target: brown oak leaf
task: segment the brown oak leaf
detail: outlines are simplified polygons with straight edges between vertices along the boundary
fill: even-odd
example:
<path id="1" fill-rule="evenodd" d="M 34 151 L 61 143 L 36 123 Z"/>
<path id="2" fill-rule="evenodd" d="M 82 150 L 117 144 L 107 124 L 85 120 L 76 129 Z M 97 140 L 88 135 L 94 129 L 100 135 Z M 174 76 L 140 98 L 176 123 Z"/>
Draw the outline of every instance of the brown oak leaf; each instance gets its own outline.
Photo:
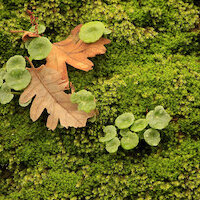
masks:
<path id="1" fill-rule="evenodd" d="M 78 69 L 85 70 L 83 71 L 88 71 L 92 69 L 93 64 L 94 63 L 87 58 L 89 57 L 93 57 L 97 55 L 98 54 L 104 54 L 106 51 L 105 44 L 109 44 L 110 42 L 111 41 L 105 38 L 100 38 L 97 42 L 88 44 L 85 43 L 79 39 L 79 32 L 82 25 L 83 24 L 80 24 L 72 30 L 70 36 L 69 34 L 68 38 L 60 42 L 54 43 L 51 51 L 46 60 L 47 60 L 46 67 L 55 69 L 60 72 L 62 73 L 62 78 L 67 80 L 68 82 L 68 77 L 66 63 Z"/>
<path id="2" fill-rule="evenodd" d="M 91 111 L 89 114 L 83 111 L 79 111 L 77 104 L 73 104 L 70 100 L 71 94 L 65 94 L 64 90 L 66 86 L 66 81 L 62 79 L 62 75 L 54 69 L 47 68 L 47 67 L 43 65 L 37 69 L 32 66 L 29 70 L 32 76 L 32 80 L 30 84 L 24 91 L 21 95 L 19 100 L 21 104 L 28 102 L 34 97 L 35 97 L 32 103 L 30 110 L 30 116 L 33 121 L 37 120 L 45 109 L 46 109 L 49 115 L 47 119 L 47 123 L 46 125 L 49 129 L 54 130 L 57 126 L 59 120 L 61 125 L 67 128 L 70 127 L 82 127 L 86 126 L 87 119 L 92 117 L 95 115 L 95 111 Z"/>

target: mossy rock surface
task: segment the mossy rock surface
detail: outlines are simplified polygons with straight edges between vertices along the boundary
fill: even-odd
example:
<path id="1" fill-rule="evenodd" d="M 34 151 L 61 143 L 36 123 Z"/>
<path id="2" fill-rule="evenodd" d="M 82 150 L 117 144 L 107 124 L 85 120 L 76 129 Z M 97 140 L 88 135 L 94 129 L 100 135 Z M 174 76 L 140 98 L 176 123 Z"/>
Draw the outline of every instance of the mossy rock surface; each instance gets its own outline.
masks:
<path id="1" fill-rule="evenodd" d="M 94 123 L 88 122 L 87 127 L 81 128 L 57 129 L 53 132 L 46 129 L 45 124 L 47 113 L 43 113 L 39 120 L 33 123 L 29 116 L 29 107 L 23 108 L 18 105 L 18 96 L 9 104 L 0 106 L 0 200 L 21 200 L 32 199 L 36 200 L 67 199 L 73 200 L 90 199 L 112 200 L 147 199 L 200 199 L 200 178 L 199 171 L 200 149 L 200 128 L 199 124 L 200 102 L 200 94 L 199 19 L 198 15 L 200 8 L 197 1 L 187 0 L 152 0 L 136 1 L 108 0 L 70 1 L 56 0 L 47 2 L 31 0 L 2 0 L 0 4 L 0 31 L 0 63 L 2 67 L 10 57 L 17 55 L 28 55 L 20 39 L 21 34 L 11 34 L 9 30 L 24 29 L 28 30 L 30 26 L 29 18 L 25 13 L 25 9 L 35 8 L 39 21 L 43 22 L 47 28 L 44 35 L 52 42 L 57 42 L 65 38 L 76 25 L 92 21 L 102 21 L 113 32 L 107 36 L 113 42 L 107 46 L 107 53 L 91 59 L 94 63 L 94 69 L 88 72 L 82 71 L 69 67 L 69 76 L 77 91 L 84 89 L 91 91 L 95 96 L 97 107 L 100 114 Z M 112 124 L 119 115 L 125 112 L 132 112 L 137 119 L 146 117 L 146 112 L 154 109 L 158 105 L 162 105 L 170 115 L 172 119 L 168 126 L 161 131 L 161 141 L 158 147 L 150 147 L 142 140 L 134 150 L 126 151 L 119 147 L 117 154 L 109 154 L 105 149 L 104 144 L 99 142 L 99 138 L 104 136 L 103 127 Z"/>

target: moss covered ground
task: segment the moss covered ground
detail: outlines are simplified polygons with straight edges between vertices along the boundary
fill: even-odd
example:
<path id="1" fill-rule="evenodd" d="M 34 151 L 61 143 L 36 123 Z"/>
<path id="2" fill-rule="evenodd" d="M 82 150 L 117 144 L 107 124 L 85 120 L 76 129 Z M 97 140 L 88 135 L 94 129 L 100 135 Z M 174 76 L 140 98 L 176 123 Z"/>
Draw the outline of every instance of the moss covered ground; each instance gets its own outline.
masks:
<path id="1" fill-rule="evenodd" d="M 9 105 L 0 105 L 0 200 L 80 200 L 84 199 L 105 200 L 109 199 L 118 200 L 142 199 L 153 200 L 179 199 L 196 200 L 200 199 L 200 168 L 199 164 L 200 156 L 200 66 L 199 5 L 198 1 L 186 0 L 84 0 L 51 0 L 47 1 L 25 0 L 0 0 L 0 62 L 1 66 L 14 54 L 27 55 L 19 35 L 12 35 L 9 30 L 29 29 L 30 25 L 29 18 L 24 12 L 28 9 L 33 9 L 40 20 L 46 24 L 47 30 L 45 34 L 52 42 L 59 41 L 66 38 L 72 28 L 79 24 L 94 20 L 99 20 L 105 23 L 113 32 L 108 36 L 113 42 L 107 46 L 107 54 L 90 59 L 96 64 L 92 71 L 85 72 L 69 67 L 69 75 L 77 90 L 86 89 L 94 93 L 97 100 L 97 107 L 100 113 L 95 123 L 88 122 L 87 127 L 81 128 L 57 129 L 53 132 L 46 129 L 45 124 L 47 113 L 43 113 L 39 120 L 33 123 L 29 116 L 29 109 L 20 107 L 17 96 Z M 113 155 L 108 153 L 104 148 L 104 144 L 99 143 L 99 138 L 103 136 L 103 127 L 114 123 L 115 118 L 124 112 L 131 112 L 138 118 L 144 118 L 147 110 L 153 109 L 157 105 L 162 105 L 173 118 L 168 127 L 161 132 L 161 142 L 158 147 L 151 147 L 141 141 L 137 148 L 127 152 L 121 148 Z"/>

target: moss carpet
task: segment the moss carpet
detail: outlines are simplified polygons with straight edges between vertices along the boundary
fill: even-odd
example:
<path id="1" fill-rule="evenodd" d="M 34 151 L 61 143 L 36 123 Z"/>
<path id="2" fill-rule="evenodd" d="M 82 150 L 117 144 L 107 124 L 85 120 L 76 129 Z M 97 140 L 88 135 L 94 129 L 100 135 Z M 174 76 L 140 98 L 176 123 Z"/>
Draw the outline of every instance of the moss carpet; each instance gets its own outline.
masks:
<path id="1" fill-rule="evenodd" d="M 108 37 L 113 42 L 108 45 L 106 55 L 101 55 L 91 59 L 95 65 L 93 71 L 85 72 L 69 67 L 69 76 L 77 90 L 86 89 L 92 92 L 97 100 L 97 107 L 100 113 L 95 123 L 88 122 L 87 127 L 81 128 L 57 129 L 53 132 L 46 129 L 45 124 L 47 113 L 43 113 L 39 120 L 33 123 L 29 116 L 29 109 L 20 107 L 18 103 L 18 96 L 9 104 L 0 106 L 0 200 L 80 200 L 84 199 L 101 200 L 111 199 L 116 200 L 141 200 L 192 199 L 196 200 L 200 199 L 200 175 L 199 171 L 200 149 L 200 59 L 199 55 L 200 45 L 199 29 L 200 25 L 199 14 L 200 8 L 197 1 L 187 0 L 98 0 L 51 0 L 47 1 L 25 0 L 0 0 L 0 63 L 2 67 L 10 57 L 16 55 L 27 55 L 20 38 L 20 34 L 10 34 L 9 30 L 27 30 L 30 26 L 30 21 L 25 11 L 32 8 L 40 21 L 45 23 L 47 30 L 44 34 L 53 42 L 59 41 L 66 38 L 72 28 L 81 23 L 97 20 L 104 22 L 112 31 Z M 161 131 L 161 142 L 158 147 L 152 147 L 141 141 L 138 147 L 130 151 L 125 151 L 121 147 L 115 155 L 107 153 L 103 145 L 98 139 L 104 135 L 102 130 L 104 126 L 113 124 L 117 116 L 125 112 L 131 112 L 139 118 L 144 118 L 147 110 L 151 110 L 158 105 L 162 105 L 173 118 L 168 127 Z"/>

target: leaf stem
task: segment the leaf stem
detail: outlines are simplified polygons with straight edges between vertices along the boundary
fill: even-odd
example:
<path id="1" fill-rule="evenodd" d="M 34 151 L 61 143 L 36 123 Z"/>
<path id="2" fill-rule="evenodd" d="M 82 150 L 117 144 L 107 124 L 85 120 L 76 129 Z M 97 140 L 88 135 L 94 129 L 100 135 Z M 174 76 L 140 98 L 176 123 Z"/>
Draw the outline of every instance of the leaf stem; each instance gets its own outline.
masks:
<path id="1" fill-rule="evenodd" d="M 30 56 L 29 55 L 29 59 L 32 63 L 33 58 Z"/>
<path id="2" fill-rule="evenodd" d="M 71 90 L 72 95 L 75 91 L 75 88 L 73 84 L 71 83 L 73 82 L 69 82 L 69 87 Z"/>
<path id="3" fill-rule="evenodd" d="M 18 95 L 22 94 L 19 92 L 10 92 L 13 94 Z"/>
<path id="4" fill-rule="evenodd" d="M 30 57 L 25 56 L 25 57 L 31 66 L 31 68 L 35 68 L 32 62 L 29 58 Z"/>

